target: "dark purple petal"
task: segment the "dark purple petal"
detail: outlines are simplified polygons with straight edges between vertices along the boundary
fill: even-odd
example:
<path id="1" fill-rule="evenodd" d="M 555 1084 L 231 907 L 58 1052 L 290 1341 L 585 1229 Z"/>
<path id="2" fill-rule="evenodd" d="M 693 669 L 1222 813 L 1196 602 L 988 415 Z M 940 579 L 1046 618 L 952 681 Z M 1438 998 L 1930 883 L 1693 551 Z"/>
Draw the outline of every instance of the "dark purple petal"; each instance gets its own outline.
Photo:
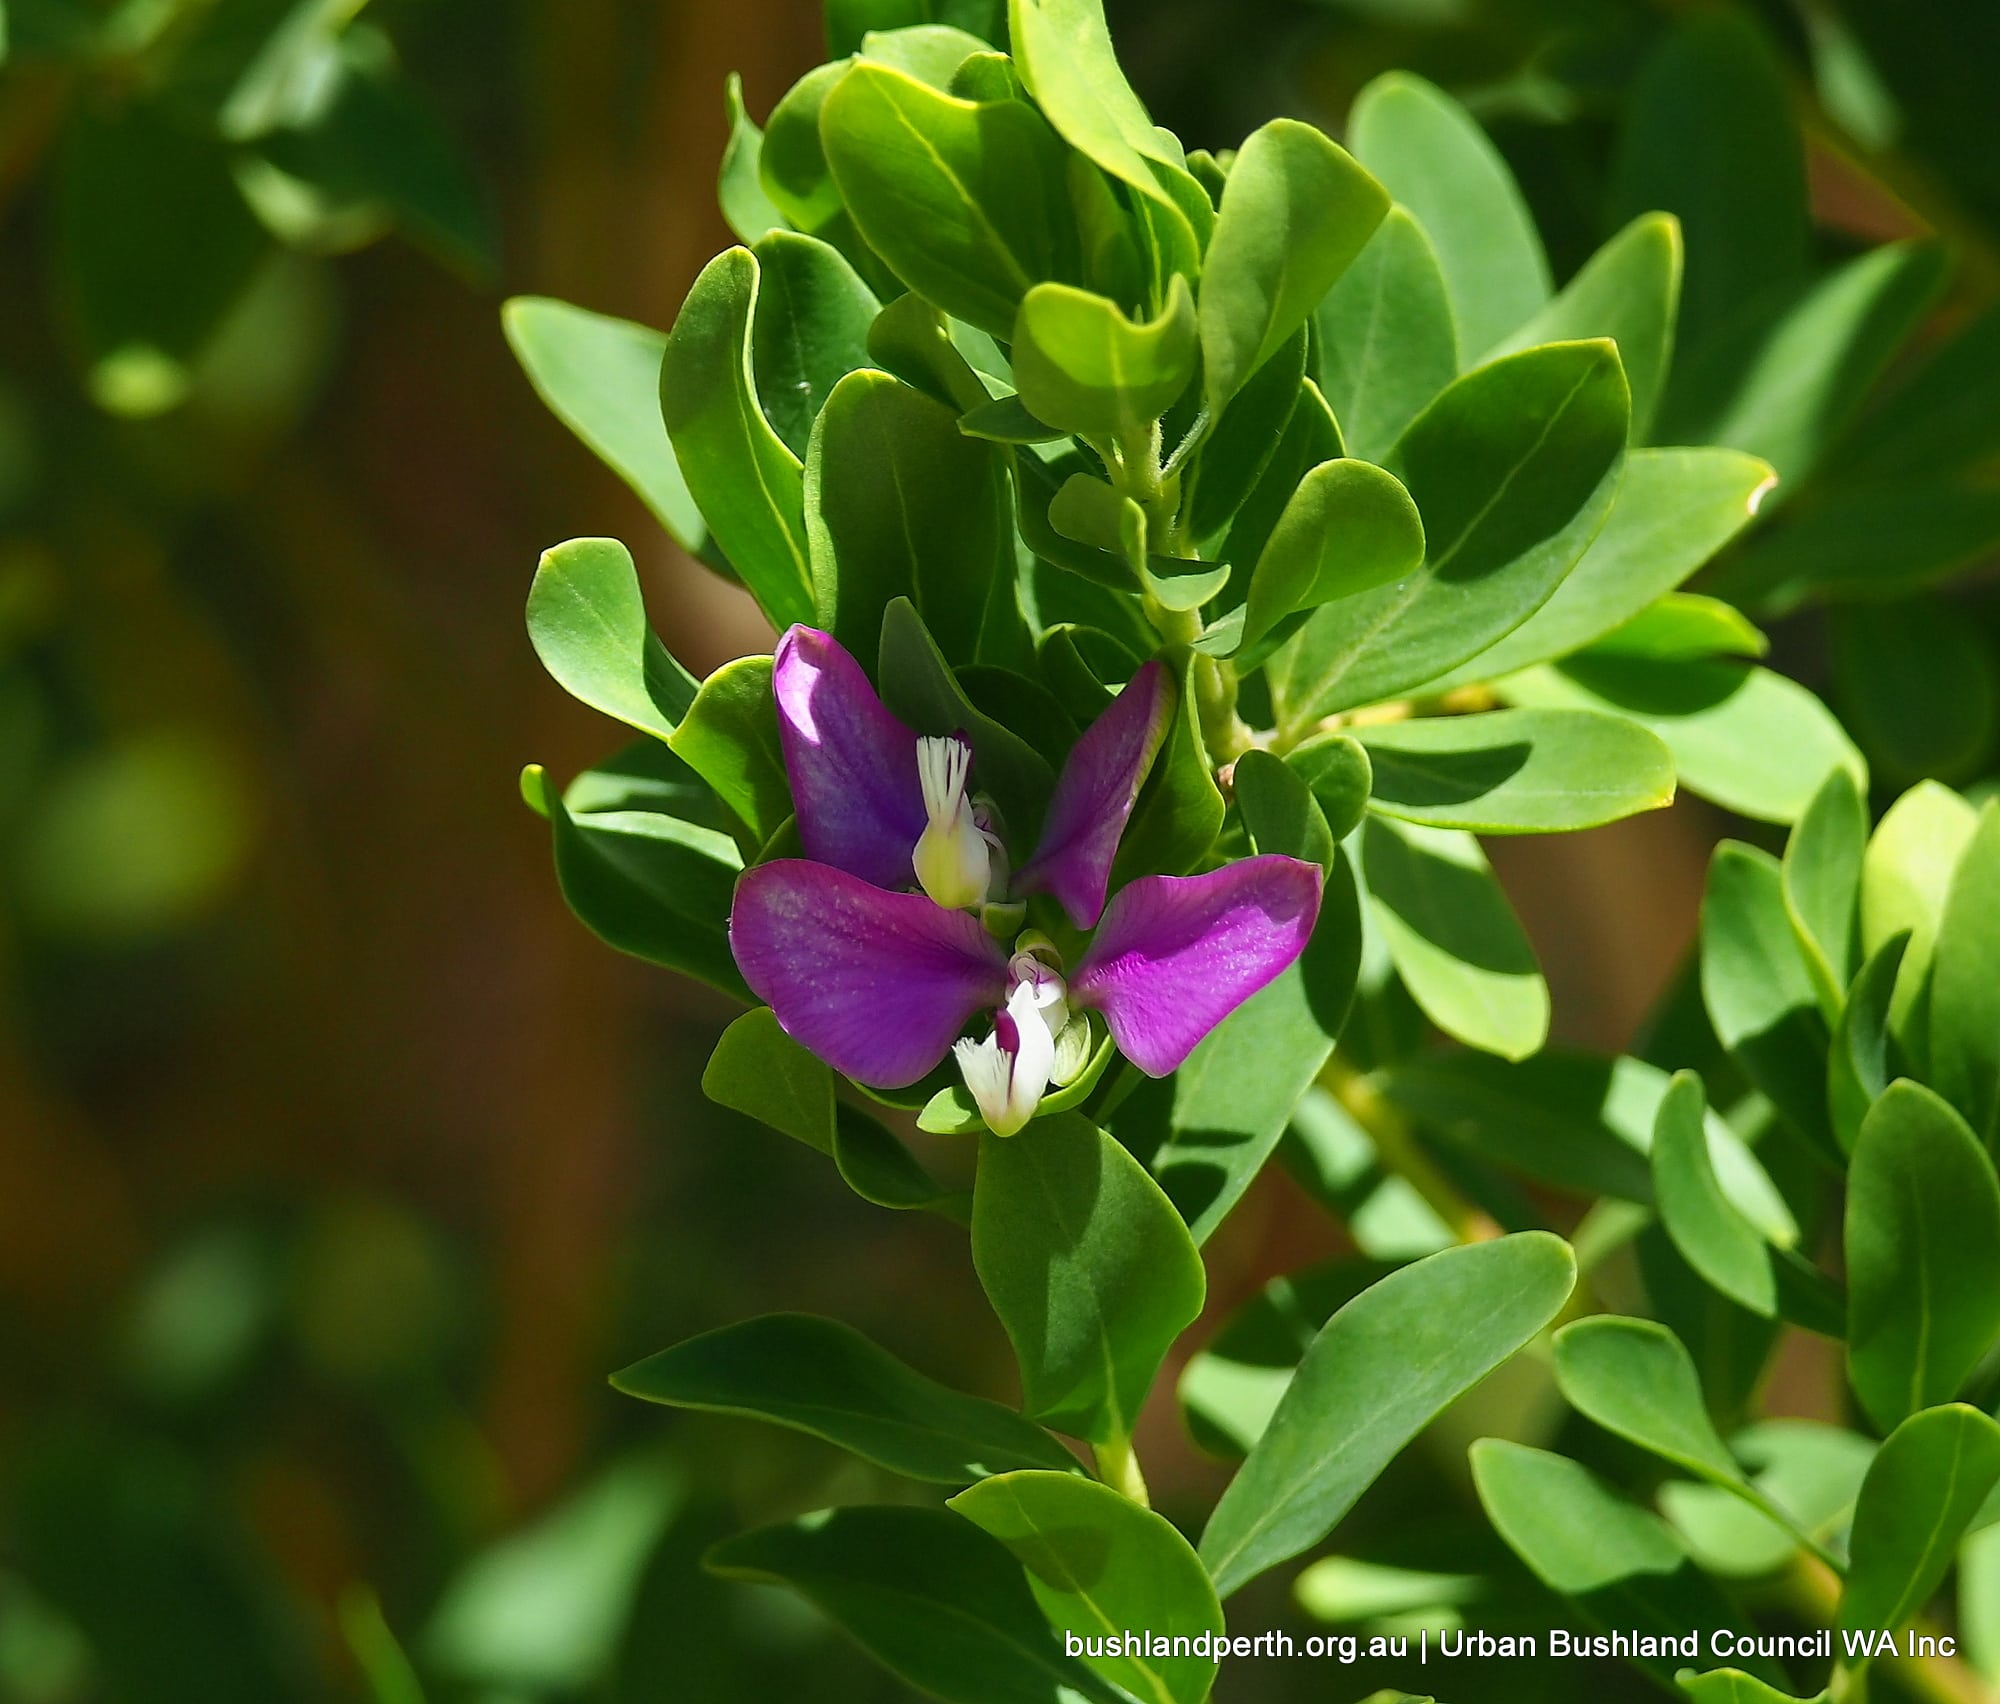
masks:
<path id="1" fill-rule="evenodd" d="M 912 853 L 926 822 L 916 763 L 916 735 L 884 707 L 855 659 L 831 635 L 796 625 L 781 638 L 774 659 L 773 682 L 780 737 L 802 848 L 812 860 L 833 865 L 880 887 L 904 890 L 913 885 Z"/>
<path id="2" fill-rule="evenodd" d="M 746 871 L 736 886 L 729 926 L 731 948 L 750 990 L 770 1005 L 784 1031 L 844 1075 L 879 1088 L 906 1087 L 937 1065 L 974 1011 L 1000 1005 L 1007 991 L 1006 951 L 970 913 L 946 911 L 922 894 L 891 893 L 829 866 L 803 860 L 779 860 Z"/>
<path id="3" fill-rule="evenodd" d="M 1174 688 L 1160 662 L 1147 662 L 1077 742 L 1058 777 L 1036 854 L 1018 873 L 1016 892 L 1047 891 L 1055 896 L 1077 928 L 1091 928 L 1102 914 L 1115 852 L 1138 793 L 1167 730 L 1174 708 Z"/>
<path id="4" fill-rule="evenodd" d="M 1150 1076 L 1164 1076 L 1178 1067 L 1199 1042 L 1240 1004 L 1287 969 L 1305 947 L 1318 913 L 1323 877 L 1319 866 L 1281 855 L 1265 855 L 1194 877 L 1149 876 L 1132 881 L 1117 893 L 1069 985 L 1070 1001 L 1102 1010 L 1120 1050 Z"/>

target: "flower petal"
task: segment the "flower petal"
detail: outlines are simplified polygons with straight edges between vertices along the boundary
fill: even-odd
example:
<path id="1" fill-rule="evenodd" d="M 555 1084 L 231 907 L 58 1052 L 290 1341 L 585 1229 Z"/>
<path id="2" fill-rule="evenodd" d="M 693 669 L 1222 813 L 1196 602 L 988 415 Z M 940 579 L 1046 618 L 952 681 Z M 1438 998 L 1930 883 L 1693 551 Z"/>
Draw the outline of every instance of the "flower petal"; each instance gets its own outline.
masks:
<path id="1" fill-rule="evenodd" d="M 731 949 L 750 989 L 770 1005 L 785 1032 L 844 1075 L 878 1088 L 906 1087 L 938 1064 L 973 1012 L 1000 1005 L 1007 991 L 1006 952 L 971 914 L 944 910 L 922 894 L 891 893 L 829 866 L 803 860 L 779 860 L 749 870 L 737 881 L 729 927 Z"/>
<path id="2" fill-rule="evenodd" d="M 1139 791 L 1168 728 L 1174 708 L 1174 687 L 1158 660 L 1147 662 L 1076 743 L 1058 778 L 1036 854 L 1018 874 L 1016 892 L 1045 891 L 1053 893 L 1078 928 L 1091 928 L 1102 914 L 1114 856 Z"/>
<path id="3" fill-rule="evenodd" d="M 1147 876 L 1129 883 L 1116 895 L 1069 985 L 1070 1003 L 1102 1010 L 1120 1050 L 1147 1074 L 1160 1077 L 1176 1069 L 1200 1041 L 1239 1005 L 1286 970 L 1304 949 L 1318 914 L 1323 877 L 1319 866 L 1286 856 L 1266 854 L 1194 877 Z"/>
<path id="4" fill-rule="evenodd" d="M 905 890 L 913 883 L 912 854 L 926 822 L 918 775 L 916 734 L 884 707 L 856 660 L 829 634 L 795 625 L 781 639 L 774 658 L 773 683 L 781 745 L 794 803 L 801 847 L 811 859 L 842 869 L 880 887 Z"/>

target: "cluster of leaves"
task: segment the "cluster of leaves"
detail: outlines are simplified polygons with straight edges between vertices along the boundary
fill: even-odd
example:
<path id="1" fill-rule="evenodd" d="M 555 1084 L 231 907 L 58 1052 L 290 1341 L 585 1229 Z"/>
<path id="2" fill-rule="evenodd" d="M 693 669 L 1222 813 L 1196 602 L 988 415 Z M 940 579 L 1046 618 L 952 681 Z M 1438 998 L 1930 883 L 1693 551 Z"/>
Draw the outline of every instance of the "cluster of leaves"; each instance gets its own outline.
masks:
<path id="1" fill-rule="evenodd" d="M 1893 815 L 1866 853 L 1865 762 L 1816 697 L 1758 662 L 1765 640 L 1736 604 L 1680 589 L 1827 452 L 1937 285 L 1937 253 L 1896 245 L 1810 277 L 1802 216 L 1767 278 L 1690 264 L 1684 324 L 1680 226 L 1645 204 L 1561 291 L 1510 172 L 1466 112 L 1422 80 L 1390 74 L 1362 91 L 1341 149 L 1308 125 L 1277 119 L 1228 154 L 1185 153 L 1124 84 L 1096 0 L 844 2 L 828 9 L 832 53 L 755 127 L 734 92 L 721 202 L 744 243 L 709 264 L 667 334 L 537 298 L 509 304 L 507 333 L 541 394 L 691 551 L 743 583 L 773 624 L 828 628 L 919 732 L 964 732 L 1009 821 L 1034 823 L 1069 747 L 1145 658 L 1168 662 L 1183 704 L 1128 827 L 1118 877 L 1208 869 L 1254 849 L 1318 861 L 1328 897 L 1304 957 L 1157 1082 L 1122 1066 L 1056 1097 L 1018 1137 L 982 1137 L 970 1194 L 936 1181 L 886 1123 L 757 1008 L 729 1027 L 703 1079 L 709 1096 L 821 1151 L 865 1200 L 968 1222 L 973 1264 L 1021 1365 L 1020 1411 L 940 1386 L 835 1321 L 785 1314 L 722 1327 L 620 1374 L 634 1395 L 792 1425 L 917 1482 L 964 1487 L 947 1506 L 846 1507 L 724 1543 L 714 1568 L 798 1589 L 908 1681 L 943 1698 L 1203 1699 L 1215 1678 L 1207 1659 L 1066 1656 L 1063 1630 L 1215 1631 L 1224 1596 L 1321 1543 L 1418 1432 L 1573 1306 L 1580 1257 L 1601 1290 L 1636 1249 L 1653 1321 L 1581 1319 L 1556 1337 L 1555 1376 L 1576 1411 L 1694 1477 L 1663 1492 L 1671 1527 L 1564 1457 L 1495 1439 L 1473 1456 L 1491 1522 L 1543 1584 L 1624 1628 L 1730 1625 L 1714 1574 L 1769 1573 L 1801 1546 L 1843 1570 L 1856 1495 L 1847 1624 L 1899 1624 L 1942 1579 L 1938 1497 L 1962 1530 L 2000 1472 L 2000 1427 L 1950 1402 L 1995 1338 L 1991 1276 L 1910 1262 L 1905 1228 L 1944 1210 L 1991 1246 L 1992 1163 L 1938 1094 L 1889 1079 L 1983 1035 L 1971 968 L 1926 970 L 1945 891 Z M 562 790 L 526 772 L 572 909 L 610 944 L 747 998 L 726 937 L 736 876 L 796 845 L 765 656 L 695 679 L 658 644 L 623 546 L 580 539 L 546 554 L 529 597 L 530 637 L 561 685 L 646 737 Z M 1750 817 L 1800 825 L 1783 868 L 1745 847 L 1719 856 L 1697 1006 L 1662 1027 L 1658 1059 L 1547 1056 L 1548 987 L 1474 836 L 1582 829 L 1666 803 L 1678 782 Z M 1202 1245 L 1274 1153 L 1347 1224 L 1367 1260 L 1282 1280 L 1190 1363 L 1180 1395 L 1195 1436 L 1243 1462 L 1194 1545 L 1145 1503 L 1131 1425 L 1169 1350 L 1204 1306 Z M 1893 1439 L 1715 1433 L 1759 1376 L 1781 1320 L 1844 1337 L 1865 1414 Z M 1849 1168 L 1845 1295 L 1811 1260 L 1830 1177 Z M 1690 55 L 1761 52 L 1731 24 L 1694 23 L 1654 71 L 1669 91 Z M 940 1131 L 978 1127 L 938 1076 L 882 1100 Z M 1569 1246 L 1512 1174 L 1603 1198 Z M 1634 186 L 1663 154 L 1663 94 L 1634 117 Z M 1993 1121 L 1991 1050 L 1952 1057 L 1976 1104 Z M 1937 1159 L 1936 1198 L 1899 1195 L 1916 1150 Z M 1320 1565 L 1300 1582 L 1309 1608 L 1352 1610 Z M 1093 1446 L 1094 1477 L 1052 1433 Z"/>
<path id="2" fill-rule="evenodd" d="M 16 0 L 0 18 L 14 74 L 42 78 L 62 108 L 55 189 L 61 296 L 72 340 L 97 403 L 121 415 L 164 413 L 184 400 L 197 369 L 280 248 L 316 255 L 346 252 L 399 228 L 449 262 L 477 276 L 493 271 L 498 240 L 471 170 L 431 109 L 400 70 L 390 37 L 354 4 L 315 0 L 180 0 L 107 9 L 81 0 Z"/>

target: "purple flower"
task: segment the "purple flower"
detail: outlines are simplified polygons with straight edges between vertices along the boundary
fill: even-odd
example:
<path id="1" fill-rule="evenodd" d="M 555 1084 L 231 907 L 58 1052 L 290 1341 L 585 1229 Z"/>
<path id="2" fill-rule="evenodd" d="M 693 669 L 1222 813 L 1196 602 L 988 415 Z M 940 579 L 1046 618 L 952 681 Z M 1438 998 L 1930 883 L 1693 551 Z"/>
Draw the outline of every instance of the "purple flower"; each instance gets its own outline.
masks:
<path id="1" fill-rule="evenodd" d="M 1115 849 L 1173 713 L 1173 686 L 1158 662 L 1148 663 L 1078 741 L 1056 782 L 1039 845 L 1016 869 L 990 804 L 972 791 L 972 748 L 960 738 L 919 738 L 883 706 L 852 657 L 828 635 L 796 626 L 780 642 L 773 670 L 780 734 L 805 857 L 762 864 L 739 879 L 729 924 L 732 948 L 750 989 L 770 1004 L 786 1032 L 847 1077 L 885 1089 L 912 1084 L 952 1052 L 989 1127 L 1006 1135 L 1026 1124 L 1050 1083 L 1073 1079 L 1089 1054 L 1086 1011 L 1098 1010 L 1123 1053 L 1151 1076 L 1169 1074 L 1223 1018 L 1293 963 L 1312 932 L 1322 889 L 1318 866 L 1282 856 L 1258 856 L 1196 877 L 1143 876 L 1106 901 Z M 1007 950 L 990 930 L 1003 916 L 1020 925 L 1019 897 L 1049 892 L 1077 928 L 1096 930 L 1071 972 L 1047 936 L 1028 930 Z M 980 1010 L 994 1011 L 993 1035 L 981 1041 L 960 1034 Z"/>

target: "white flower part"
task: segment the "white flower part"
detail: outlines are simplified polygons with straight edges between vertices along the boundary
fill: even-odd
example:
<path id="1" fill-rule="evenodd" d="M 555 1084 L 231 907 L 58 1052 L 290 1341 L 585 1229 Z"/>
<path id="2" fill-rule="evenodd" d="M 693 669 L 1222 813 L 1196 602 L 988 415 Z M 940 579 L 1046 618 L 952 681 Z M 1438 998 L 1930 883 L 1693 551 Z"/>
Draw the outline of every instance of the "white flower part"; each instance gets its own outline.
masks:
<path id="1" fill-rule="evenodd" d="M 914 851 L 913 862 L 919 884 L 935 903 L 950 910 L 980 905 L 988 896 L 991 857 L 987 841 L 980 831 L 965 790 L 972 754 L 969 744 L 955 737 L 922 737 L 918 743 L 919 778 L 927 822 Z"/>
<path id="2" fill-rule="evenodd" d="M 997 809 L 988 795 L 980 794 L 972 800 L 972 815 L 974 824 L 987 848 L 989 857 L 989 875 L 985 898 L 988 904 L 1001 904 L 1007 902 L 1011 876 L 1010 862 L 1000 831 L 1000 822 Z"/>
<path id="3" fill-rule="evenodd" d="M 987 1126 L 997 1136 L 1012 1136 L 1031 1120 L 1047 1088 L 1055 1059 L 1055 1040 L 1044 1014 L 1044 997 L 1034 982 L 1021 982 L 1011 992 L 1003 1018 L 1013 1030 L 1014 1049 L 1004 1046 L 1001 1029 L 984 1041 L 959 1040 L 953 1047 L 964 1079 Z"/>

